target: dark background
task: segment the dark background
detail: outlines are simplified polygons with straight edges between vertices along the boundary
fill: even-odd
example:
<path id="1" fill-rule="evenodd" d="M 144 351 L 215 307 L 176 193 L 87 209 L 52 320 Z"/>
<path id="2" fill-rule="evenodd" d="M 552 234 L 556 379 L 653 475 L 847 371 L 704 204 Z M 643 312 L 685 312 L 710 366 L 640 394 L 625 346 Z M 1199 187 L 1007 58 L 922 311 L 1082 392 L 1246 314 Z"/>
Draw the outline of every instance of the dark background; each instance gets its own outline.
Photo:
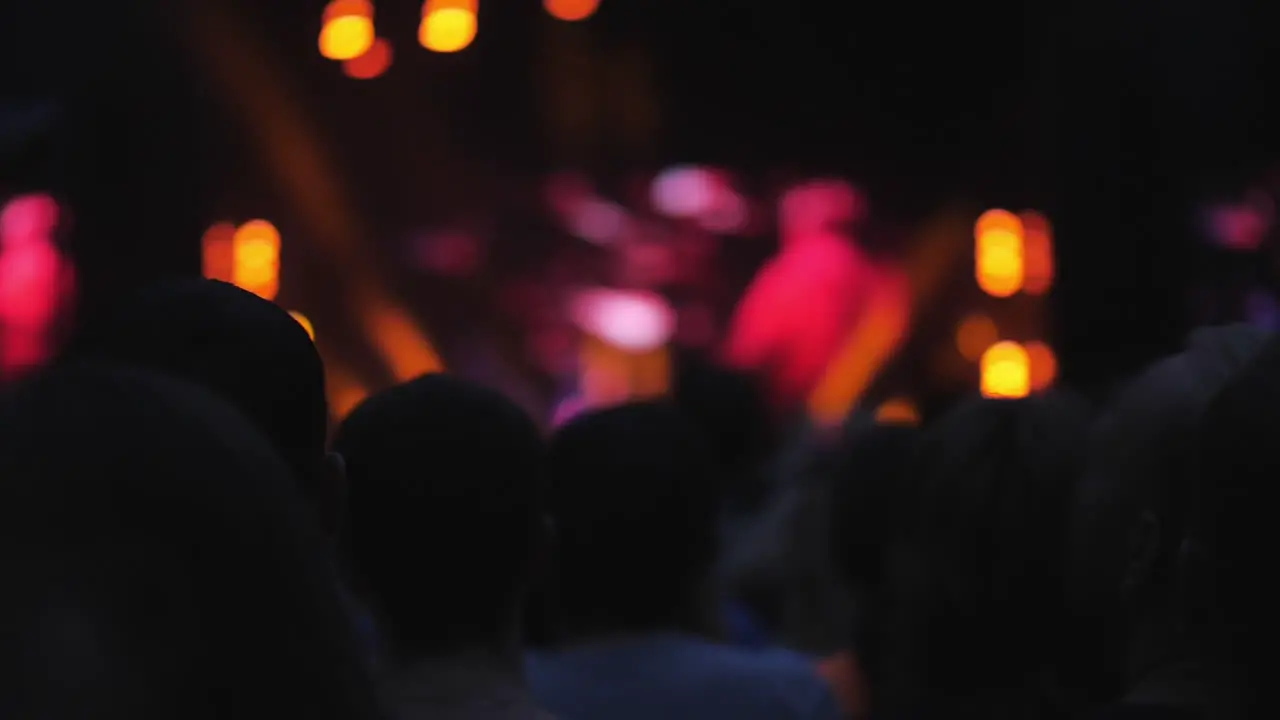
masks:
<path id="1" fill-rule="evenodd" d="M 77 219 L 69 241 L 81 268 L 84 304 L 90 308 L 161 272 L 198 272 L 200 233 L 212 220 L 270 216 L 288 237 L 316 233 L 278 178 L 244 120 L 266 93 L 304 120 L 308 147 L 319 147 L 355 220 L 349 227 L 311 218 L 355 245 L 376 244 L 411 224 L 495 212 L 483 198 L 519 196 L 538 173 L 573 164 L 619 178 L 675 160 L 710 160 L 739 170 L 763 185 L 801 172 L 838 172 L 866 184 L 881 216 L 911 223 L 947 201 L 1045 209 L 1057 222 L 1059 282 L 1054 295 L 1055 333 L 1067 380 L 1105 382 L 1177 343 L 1189 326 L 1188 294 L 1197 258 L 1190 220 L 1196 200 L 1252 182 L 1273 165 L 1276 110 L 1266 89 L 1280 76 L 1263 3 L 1184 0 L 929 3 L 676 0 L 604 0 L 598 16 L 581 26 L 548 19 L 537 0 L 482 0 L 478 39 L 465 53 L 429 54 L 414 41 L 420 4 L 406 0 L 376 1 L 379 31 L 395 43 L 396 63 L 385 77 L 361 84 L 347 79 L 315 50 L 323 1 L 192 0 L 188 3 L 5 0 L 0 18 L 0 90 L 9 114 L 45 102 L 51 117 L 6 150 L 2 182 L 52 188 L 70 197 Z M 306 293 L 308 280 L 335 270 L 292 250 L 284 293 Z M 245 62 L 233 77 L 270 76 L 221 86 L 209 80 L 211 64 Z M 614 110 L 562 114 L 575 100 L 572 90 Z M 626 121 L 640 124 L 630 133 L 608 130 Z M 598 132 L 565 133 L 576 122 Z"/>

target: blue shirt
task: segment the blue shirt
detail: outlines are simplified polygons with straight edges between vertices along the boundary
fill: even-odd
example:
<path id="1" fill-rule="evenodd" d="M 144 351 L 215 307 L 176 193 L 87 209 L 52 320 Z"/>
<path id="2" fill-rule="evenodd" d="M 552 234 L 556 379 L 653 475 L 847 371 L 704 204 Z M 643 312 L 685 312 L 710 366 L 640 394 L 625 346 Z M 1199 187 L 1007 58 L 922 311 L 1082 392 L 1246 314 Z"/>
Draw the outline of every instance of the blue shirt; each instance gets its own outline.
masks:
<path id="1" fill-rule="evenodd" d="M 586 644 L 554 652 L 531 652 L 527 657 L 526 668 L 531 689 L 542 707 L 560 720 L 833 720 L 843 717 L 830 690 L 809 659 L 787 651 L 744 649 L 677 634 L 661 634 Z"/>

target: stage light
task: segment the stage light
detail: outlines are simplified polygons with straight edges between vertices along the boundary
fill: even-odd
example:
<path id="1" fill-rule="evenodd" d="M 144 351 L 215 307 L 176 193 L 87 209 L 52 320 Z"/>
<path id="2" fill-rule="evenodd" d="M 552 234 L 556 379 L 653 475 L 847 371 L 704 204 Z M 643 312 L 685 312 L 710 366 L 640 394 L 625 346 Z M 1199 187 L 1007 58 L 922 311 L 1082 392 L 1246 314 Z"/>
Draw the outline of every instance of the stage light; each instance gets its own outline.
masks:
<path id="1" fill-rule="evenodd" d="M 423 47 L 434 52 L 447 53 L 461 51 L 470 45 L 477 33 L 478 0 L 426 0 L 423 7 L 422 20 L 419 29 L 419 41 Z"/>
<path id="2" fill-rule="evenodd" d="M 274 300 L 278 293 L 281 239 L 277 229 L 270 223 L 264 220 L 254 220 L 246 223 L 236 230 L 233 240 L 233 260 L 232 277 L 234 284 L 267 300 Z"/>
<path id="3" fill-rule="evenodd" d="M 981 392 L 984 397 L 993 398 L 1025 398 L 1031 391 L 1030 359 L 1027 351 L 1020 343 L 1005 341 L 994 344 L 983 353 L 981 360 Z"/>
<path id="4" fill-rule="evenodd" d="M 390 67 L 393 57 L 393 52 L 389 42 L 383 38 L 378 38 L 363 55 L 343 62 L 343 72 L 349 77 L 356 79 L 372 79 L 381 75 Z"/>
<path id="5" fill-rule="evenodd" d="M 990 317 L 980 314 L 974 314 L 965 318 L 959 325 L 956 332 L 956 342 L 957 348 L 961 355 L 967 359 L 973 361 L 979 360 L 983 352 L 998 341 L 998 329 L 995 323 Z"/>
<path id="6" fill-rule="evenodd" d="M 1024 230 L 1021 220 L 1013 214 L 1003 210 L 991 210 L 981 216 L 975 227 L 975 277 L 980 288 L 989 295 L 1002 298 L 1011 296 L 1023 287 L 1025 272 Z"/>
<path id="7" fill-rule="evenodd" d="M 906 398 L 893 398 L 880 405 L 875 414 L 875 420 L 878 424 L 887 425 L 896 425 L 913 427 L 919 425 L 921 420 L 918 409 L 912 401 Z"/>
<path id="8" fill-rule="evenodd" d="M 580 21 L 588 18 L 596 12 L 602 0 L 544 0 L 543 5 L 548 13 L 559 20 L 568 21 Z"/>
<path id="9" fill-rule="evenodd" d="M 322 28 L 319 38 L 319 46 L 321 54 L 328 59 L 339 61 L 351 60 L 365 54 L 375 42 L 375 32 L 373 20 L 373 5 L 367 0 L 333 0 L 324 11 Z"/>
<path id="10" fill-rule="evenodd" d="M 237 228 L 230 222 L 220 222 L 208 227 L 202 238 L 202 264 L 204 277 L 225 282 L 234 282 L 234 239 Z"/>
<path id="11" fill-rule="evenodd" d="M 1042 391 L 1051 387 L 1057 378 L 1058 370 L 1058 361 L 1052 348 L 1044 342 L 1035 341 L 1027 344 L 1025 348 L 1029 359 L 1030 385 L 1033 391 Z"/>
<path id="12" fill-rule="evenodd" d="M 1053 282 L 1055 272 L 1052 229 L 1046 217 L 1034 211 L 1023 212 L 1021 218 L 1024 229 L 1024 291 L 1032 295 L 1041 295 L 1049 290 Z"/>

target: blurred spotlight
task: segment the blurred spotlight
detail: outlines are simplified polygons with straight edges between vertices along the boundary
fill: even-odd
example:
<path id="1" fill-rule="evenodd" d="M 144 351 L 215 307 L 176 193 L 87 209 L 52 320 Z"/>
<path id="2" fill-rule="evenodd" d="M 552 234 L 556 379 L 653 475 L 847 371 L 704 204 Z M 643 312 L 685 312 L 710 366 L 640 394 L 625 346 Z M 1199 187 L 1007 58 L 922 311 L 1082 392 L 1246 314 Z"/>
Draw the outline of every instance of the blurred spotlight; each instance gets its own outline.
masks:
<path id="1" fill-rule="evenodd" d="M 204 277 L 229 283 L 234 281 L 234 239 L 237 228 L 230 222 L 219 222 L 209 227 L 204 234 L 202 240 L 202 264 Z"/>
<path id="2" fill-rule="evenodd" d="M 579 21 L 590 17 L 597 11 L 601 0 L 544 0 L 543 5 L 548 13 L 559 20 L 568 21 Z"/>
<path id="3" fill-rule="evenodd" d="M 979 360 L 985 350 L 994 344 L 999 340 L 998 329 L 995 323 L 989 316 L 982 314 L 972 314 L 965 318 L 958 326 L 956 332 L 956 346 L 961 355 L 967 359 L 975 362 Z"/>
<path id="4" fill-rule="evenodd" d="M 624 351 L 636 353 L 650 351 L 666 345 L 674 334 L 677 321 L 675 312 L 661 296 L 649 292 L 596 289 L 583 292 L 574 300 L 573 317 L 578 327 L 588 334 Z"/>
<path id="5" fill-rule="evenodd" d="M 989 295 L 1002 298 L 1011 296 L 1023 287 L 1025 272 L 1024 230 L 1021 220 L 1013 214 L 1003 210 L 991 210 L 981 216 L 975 227 L 975 277 L 980 288 Z"/>
<path id="6" fill-rule="evenodd" d="M 579 385 L 581 400 L 587 407 L 602 407 L 630 400 L 661 396 L 669 390 L 671 378 L 671 361 L 667 345 L 676 331 L 677 315 L 661 296 L 652 293 L 602 289 L 585 291 L 575 299 L 572 315 L 575 323 L 584 335 L 579 361 L 580 367 Z"/>
<path id="7" fill-rule="evenodd" d="M 430 342 L 409 313 L 402 308 L 388 303 L 369 302 L 365 308 L 364 323 L 376 348 L 397 382 L 404 382 L 424 374 L 443 371 L 444 366 Z"/>
<path id="8" fill-rule="evenodd" d="M 1051 225 L 1045 216 L 1037 212 L 1027 211 L 1022 214 L 1021 218 L 1024 229 L 1024 280 L 1023 290 L 1032 295 L 1041 295 L 1048 291 L 1053 283 L 1055 270 L 1052 231 Z"/>
<path id="9" fill-rule="evenodd" d="M 373 7 L 369 0 L 334 0 L 324 9 L 323 22 L 319 38 L 319 46 L 321 54 L 328 59 L 342 61 L 354 59 L 366 53 L 375 42 L 375 32 L 373 20 Z"/>
<path id="10" fill-rule="evenodd" d="M 272 224 L 264 220 L 255 220 L 245 223 L 236 230 L 233 239 L 233 257 L 232 280 L 236 285 L 267 300 L 274 300 L 279 290 L 280 249 L 281 241 L 278 231 Z"/>
<path id="11" fill-rule="evenodd" d="M 1222 249 L 1234 252 L 1252 252 L 1258 250 L 1274 226 L 1276 210 L 1274 202 L 1266 192 L 1256 191 L 1249 193 L 1242 202 L 1217 204 L 1204 210 L 1204 231 L 1210 240 Z"/>
<path id="12" fill-rule="evenodd" d="M 712 171 L 706 168 L 691 166 L 677 166 L 663 171 L 653 181 L 650 192 L 650 202 L 655 211 L 672 218 L 692 218 L 700 216 L 712 209 L 716 199 L 717 179 Z"/>
<path id="13" fill-rule="evenodd" d="M 893 398 L 880 405 L 875 414 L 875 421 L 880 424 L 887 425 L 893 425 L 916 426 L 920 424 L 920 415 L 918 409 L 912 401 L 906 398 Z"/>
<path id="14" fill-rule="evenodd" d="M 367 51 L 358 57 L 343 62 L 343 72 L 349 77 L 356 79 L 372 79 L 381 75 L 390 67 L 393 57 L 393 53 L 390 43 L 384 38 L 377 38 Z"/>
<path id="15" fill-rule="evenodd" d="M 0 205 L 0 382 L 6 381 L 37 367 L 48 359 L 54 349 L 53 325 L 74 291 L 74 271 L 54 241 L 62 212 L 57 202 L 51 195 L 37 193 L 18 196 Z"/>
<path id="16" fill-rule="evenodd" d="M 981 392 L 984 397 L 993 398 L 1025 398 L 1031 391 L 1030 361 L 1027 350 L 1020 344 L 1010 341 L 1005 341 L 994 344 L 984 352 L 981 358 Z"/>
<path id="17" fill-rule="evenodd" d="M 607 245 L 615 241 L 622 232 L 626 224 L 627 217 L 624 209 L 617 205 L 600 199 L 590 199 L 578 204 L 570 214 L 569 219 L 570 231 L 577 237 L 599 245 Z"/>
<path id="18" fill-rule="evenodd" d="M 746 201 L 736 192 L 732 188 L 722 187 L 715 194 L 715 198 L 711 205 L 700 217 L 698 223 L 707 231 L 718 234 L 731 235 L 743 232 L 747 228 L 749 219 L 749 209 Z"/>
<path id="19" fill-rule="evenodd" d="M 478 0 L 426 0 L 423 7 L 422 19 L 419 29 L 419 41 L 423 47 L 434 52 L 447 53 L 461 51 L 471 44 L 477 33 L 477 20 Z"/>
<path id="20" fill-rule="evenodd" d="M 289 315 L 297 322 L 299 323 L 308 334 L 310 338 L 314 341 L 316 336 L 313 324 L 304 314 L 298 311 L 289 311 Z"/>
<path id="21" fill-rule="evenodd" d="M 1033 391 L 1042 391 L 1051 387 L 1057 378 L 1058 368 L 1057 358 L 1052 348 L 1045 343 L 1038 341 L 1034 341 L 1027 344 L 1025 349 L 1029 360 L 1030 386 Z"/>

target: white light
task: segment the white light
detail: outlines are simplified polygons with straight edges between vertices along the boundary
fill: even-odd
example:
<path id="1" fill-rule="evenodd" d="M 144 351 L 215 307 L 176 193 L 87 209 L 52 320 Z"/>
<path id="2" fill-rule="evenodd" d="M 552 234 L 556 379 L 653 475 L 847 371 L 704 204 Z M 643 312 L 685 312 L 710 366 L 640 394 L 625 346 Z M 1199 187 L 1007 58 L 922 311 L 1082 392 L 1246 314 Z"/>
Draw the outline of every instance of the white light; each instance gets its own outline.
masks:
<path id="1" fill-rule="evenodd" d="M 575 302 L 574 319 L 582 330 L 614 346 L 629 352 L 643 352 L 659 348 L 668 343 L 676 328 L 676 313 L 661 296 L 649 292 L 594 289 L 582 292 Z"/>
<path id="2" fill-rule="evenodd" d="M 656 211 L 669 217 L 678 218 L 696 217 L 705 213 L 714 205 L 717 185 L 716 178 L 712 172 L 704 168 L 689 166 L 677 166 L 662 172 L 654 180 L 651 186 L 651 204 Z"/>

